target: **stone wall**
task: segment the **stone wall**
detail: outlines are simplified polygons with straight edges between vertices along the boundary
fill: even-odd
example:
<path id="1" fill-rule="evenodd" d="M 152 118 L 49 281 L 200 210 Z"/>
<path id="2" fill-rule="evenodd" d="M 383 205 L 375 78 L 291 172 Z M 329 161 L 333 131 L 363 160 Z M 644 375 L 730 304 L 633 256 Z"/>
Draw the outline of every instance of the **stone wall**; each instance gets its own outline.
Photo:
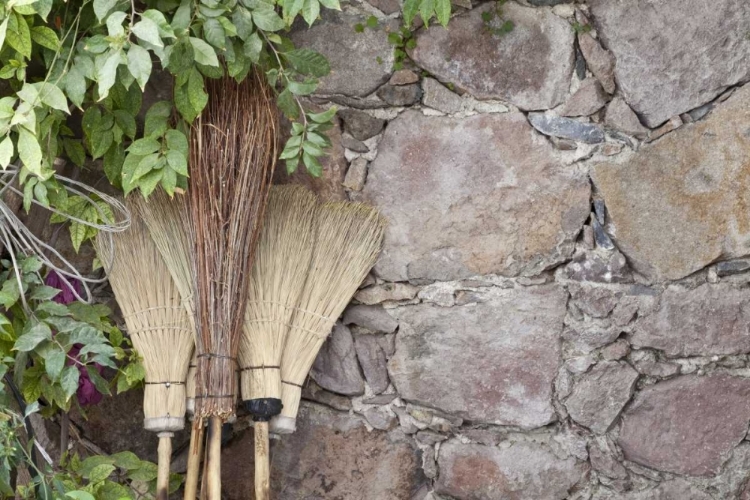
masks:
<path id="1" fill-rule="evenodd" d="M 390 222 L 381 259 L 320 354 L 308 385 L 297 434 L 273 442 L 273 482 L 278 500 L 317 499 L 366 500 L 731 500 L 750 499 L 750 442 L 745 440 L 750 420 L 750 259 L 750 133 L 750 62 L 750 9 L 745 0 L 589 0 L 579 3 L 542 0 L 504 4 L 502 19 L 486 15 L 495 5 L 458 1 L 448 30 L 435 26 L 419 29 L 405 69 L 396 71 L 387 33 L 398 26 L 397 0 L 356 1 L 293 37 L 329 56 L 333 70 L 310 105 L 341 107 L 323 180 L 294 176 L 328 198 L 366 201 L 378 207 Z M 227 499 L 249 499 L 252 483 L 252 430 L 243 416 L 227 439 L 224 468 Z M 485 25 L 512 19 L 515 29 L 502 37 L 491 34 Z M 380 26 L 357 34 L 355 26 L 374 14 Z"/>

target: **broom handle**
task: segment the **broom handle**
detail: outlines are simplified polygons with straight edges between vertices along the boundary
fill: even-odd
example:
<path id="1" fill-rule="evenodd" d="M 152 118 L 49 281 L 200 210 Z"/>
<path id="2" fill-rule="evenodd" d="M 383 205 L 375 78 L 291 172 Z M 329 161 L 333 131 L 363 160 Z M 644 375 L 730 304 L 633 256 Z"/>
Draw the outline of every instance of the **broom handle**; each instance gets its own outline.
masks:
<path id="1" fill-rule="evenodd" d="M 184 490 L 184 500 L 195 500 L 197 495 L 197 487 L 199 475 L 199 469 L 203 453 L 203 447 L 204 427 L 202 419 L 195 417 L 192 426 L 187 468 L 185 485 Z"/>
<path id="2" fill-rule="evenodd" d="M 209 416 L 208 443 L 207 489 L 207 500 L 221 500 L 221 442 L 222 420 L 219 416 Z"/>
<path id="3" fill-rule="evenodd" d="M 169 494 L 169 485 L 170 467 L 172 448 L 171 438 L 173 434 L 170 432 L 163 432 L 158 434 L 159 439 L 158 450 L 158 461 L 156 495 L 157 500 L 168 500 Z"/>
<path id="4" fill-rule="evenodd" d="M 270 475 L 269 452 L 269 436 L 268 431 L 269 425 L 267 421 L 256 421 L 254 424 L 255 462 L 255 500 L 270 500 Z"/>

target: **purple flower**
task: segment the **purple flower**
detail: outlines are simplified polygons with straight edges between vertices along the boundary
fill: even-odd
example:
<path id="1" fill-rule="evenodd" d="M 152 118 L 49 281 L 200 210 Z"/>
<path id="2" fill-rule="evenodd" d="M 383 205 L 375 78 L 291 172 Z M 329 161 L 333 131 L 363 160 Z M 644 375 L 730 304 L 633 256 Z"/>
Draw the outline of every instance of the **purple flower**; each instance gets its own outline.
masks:
<path id="1" fill-rule="evenodd" d="M 81 282 L 74 278 L 64 278 L 55 271 L 51 270 L 45 279 L 45 285 L 61 290 L 61 292 L 53 298 L 53 301 L 65 305 L 76 301 L 76 293 L 80 296 L 82 292 Z M 79 385 L 76 394 L 77 399 L 80 405 L 85 406 L 98 404 L 102 399 L 102 394 L 98 392 L 90 378 L 85 366 L 78 363 L 79 377 Z M 67 365 L 71 367 L 74 363 L 73 359 L 78 359 L 78 354 L 83 346 L 80 344 L 75 344 L 68 353 Z M 94 367 L 102 376 L 104 369 L 102 365 L 95 363 Z"/>

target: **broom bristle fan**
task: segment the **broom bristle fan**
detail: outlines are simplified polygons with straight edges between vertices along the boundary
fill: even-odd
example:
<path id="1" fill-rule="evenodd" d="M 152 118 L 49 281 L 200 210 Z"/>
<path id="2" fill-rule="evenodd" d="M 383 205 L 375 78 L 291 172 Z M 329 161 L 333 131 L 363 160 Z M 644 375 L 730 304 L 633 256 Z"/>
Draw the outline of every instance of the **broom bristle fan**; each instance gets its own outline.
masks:
<path id="1" fill-rule="evenodd" d="M 193 346 L 193 338 L 190 321 L 179 292 L 161 256 L 140 217 L 133 215 L 130 230 L 112 235 L 113 249 L 107 248 L 109 239 L 105 238 L 96 238 L 97 252 L 102 255 L 112 252 L 115 258 L 106 271 L 117 302 L 122 311 L 128 332 L 136 349 L 142 357 L 145 371 L 144 412 L 144 429 L 159 433 L 159 463 L 157 483 L 157 495 L 159 499 L 167 498 L 169 478 L 169 462 L 171 455 L 171 434 L 184 428 L 185 404 L 185 380 Z"/>
<path id="2" fill-rule="evenodd" d="M 249 287 L 243 334 L 240 346 L 240 358 L 242 399 L 248 412 L 252 415 L 255 422 L 255 474 L 256 500 L 266 500 L 269 496 L 269 464 L 268 421 L 281 411 L 281 379 L 280 372 L 281 358 L 292 314 L 304 285 L 311 258 L 314 239 L 313 224 L 317 202 L 316 196 L 301 186 L 276 186 L 271 189 L 262 229 L 256 250 Z"/>
<path id="3" fill-rule="evenodd" d="M 196 388 L 195 414 L 199 418 L 209 418 L 208 441 L 207 492 L 209 500 L 218 500 L 221 496 L 220 471 L 220 434 L 222 421 L 233 413 L 236 395 L 236 362 L 243 325 L 252 260 L 262 220 L 277 154 L 277 117 L 273 92 L 260 72 L 252 71 L 241 84 L 231 78 L 207 79 L 208 103 L 192 128 L 190 140 L 191 175 L 189 182 L 190 209 L 193 224 L 196 271 L 195 276 L 195 296 L 198 362 Z"/>
<path id="4" fill-rule="evenodd" d="M 195 341 L 194 274 L 195 276 L 192 237 L 193 232 L 187 203 L 188 199 L 186 195 L 178 195 L 170 199 L 164 190 L 157 190 L 147 199 L 135 194 L 130 198 L 137 213 L 144 221 L 155 244 L 162 256 L 179 291 L 188 314 L 194 339 Z M 186 499 L 194 499 L 196 495 L 200 460 L 202 455 L 203 426 L 197 421 L 191 427 L 191 436 L 187 470 L 184 490 Z M 193 416 L 194 410 L 195 382 L 197 361 L 195 349 L 189 365 L 186 381 L 186 409 L 189 416 Z"/>
<path id="5" fill-rule="evenodd" d="M 316 219 L 316 239 L 311 264 L 304 287 L 291 321 L 282 359 L 282 412 L 271 420 L 271 431 L 280 434 L 293 433 L 300 402 L 302 385 L 321 347 L 336 321 L 376 261 L 381 249 L 386 223 L 374 208 L 362 204 L 343 202 L 328 202 L 319 207 Z"/>

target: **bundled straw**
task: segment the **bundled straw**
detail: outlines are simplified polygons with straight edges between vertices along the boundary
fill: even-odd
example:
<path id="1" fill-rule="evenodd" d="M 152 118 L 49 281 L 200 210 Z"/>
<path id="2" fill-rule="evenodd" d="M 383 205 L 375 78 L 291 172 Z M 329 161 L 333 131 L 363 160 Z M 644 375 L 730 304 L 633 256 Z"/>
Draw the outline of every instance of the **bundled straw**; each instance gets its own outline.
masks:
<path id="1" fill-rule="evenodd" d="M 191 221 L 186 196 L 180 195 L 170 199 L 163 190 L 157 190 L 147 200 L 137 194 L 129 198 L 138 214 L 144 221 L 154 242 L 160 253 L 178 289 L 184 305 L 188 313 L 193 339 L 197 336 L 195 329 L 194 284 L 194 264 Z M 203 425 L 193 425 L 192 428 L 184 497 L 192 499 L 196 496 L 199 468 L 202 452 Z M 194 411 L 195 381 L 197 361 L 195 351 L 189 366 L 186 384 L 186 408 L 188 415 L 193 415 Z"/>
<path id="2" fill-rule="evenodd" d="M 271 431 L 282 434 L 294 432 L 302 385 L 321 347 L 334 324 L 369 271 L 375 263 L 380 251 L 386 222 L 375 209 L 361 204 L 336 202 L 323 204 L 320 208 L 316 219 L 317 235 L 310 269 L 296 309 L 293 315 L 282 358 L 282 413 L 271 421 Z"/>
<path id="3" fill-rule="evenodd" d="M 105 269 L 134 345 L 143 358 L 146 375 L 146 386 L 144 396 L 144 428 L 159 433 L 159 473 L 157 485 L 159 499 L 167 498 L 172 433 L 184 427 L 185 403 L 185 380 L 193 345 L 193 337 L 190 322 L 177 288 L 161 256 L 150 237 L 144 224 L 139 218 L 134 216 L 129 231 L 113 235 L 114 250 L 109 247 L 107 238 L 96 238 L 97 253 L 103 254 L 114 251 L 114 262 Z"/>
<path id="4" fill-rule="evenodd" d="M 311 259 L 314 238 L 313 231 L 313 222 L 317 201 L 314 195 L 301 186 L 277 186 L 271 189 L 263 227 L 256 251 L 249 289 L 244 331 L 240 346 L 240 357 L 242 396 L 247 410 L 252 414 L 255 421 L 255 442 L 256 500 L 266 500 L 269 495 L 268 421 L 281 411 L 281 383 L 280 370 L 281 358 L 289 323 L 303 287 Z"/>
<path id="5" fill-rule="evenodd" d="M 201 116 L 193 127 L 190 140 L 191 175 L 189 189 L 191 216 L 195 233 L 194 241 L 196 269 L 195 297 L 198 359 L 196 390 L 196 417 L 209 417 L 207 491 L 209 500 L 217 500 L 221 497 L 220 476 L 220 438 L 221 422 L 233 413 L 235 400 L 235 369 L 246 304 L 252 259 L 262 219 L 277 153 L 277 128 L 273 92 L 260 73 L 253 70 L 241 84 L 230 78 L 207 81 L 209 101 Z"/>

